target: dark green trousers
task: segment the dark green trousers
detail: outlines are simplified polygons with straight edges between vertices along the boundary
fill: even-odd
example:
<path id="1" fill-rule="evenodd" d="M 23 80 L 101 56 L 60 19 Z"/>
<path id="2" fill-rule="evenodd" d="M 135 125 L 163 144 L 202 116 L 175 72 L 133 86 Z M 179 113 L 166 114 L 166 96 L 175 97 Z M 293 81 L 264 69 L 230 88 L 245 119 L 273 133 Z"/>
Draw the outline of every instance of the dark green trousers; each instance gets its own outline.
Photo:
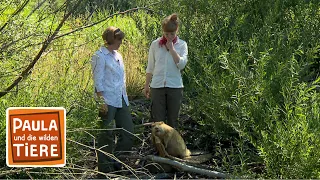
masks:
<path id="1" fill-rule="evenodd" d="M 133 136 L 129 133 L 133 133 L 134 127 L 131 116 L 130 109 L 126 104 L 124 100 L 122 100 L 122 108 L 118 108 L 108 105 L 108 110 L 107 114 L 98 113 L 101 118 L 100 125 L 100 129 L 114 129 L 113 120 L 115 120 L 115 124 L 117 128 L 122 128 L 126 130 L 119 130 L 119 138 L 115 146 L 115 134 L 113 130 L 102 130 L 98 135 L 98 148 L 103 151 L 109 153 L 116 155 L 120 155 L 120 153 L 126 151 L 130 151 L 132 147 L 133 143 Z M 101 172 L 108 172 L 113 171 L 112 161 L 113 163 L 113 159 L 99 151 L 98 152 L 98 170 Z"/>
<path id="2" fill-rule="evenodd" d="M 167 88 L 151 88 L 151 119 L 153 122 L 162 121 L 174 128 L 177 126 L 177 122 L 181 105 L 182 101 L 183 93 L 183 88 L 169 88 L 165 87 Z"/>

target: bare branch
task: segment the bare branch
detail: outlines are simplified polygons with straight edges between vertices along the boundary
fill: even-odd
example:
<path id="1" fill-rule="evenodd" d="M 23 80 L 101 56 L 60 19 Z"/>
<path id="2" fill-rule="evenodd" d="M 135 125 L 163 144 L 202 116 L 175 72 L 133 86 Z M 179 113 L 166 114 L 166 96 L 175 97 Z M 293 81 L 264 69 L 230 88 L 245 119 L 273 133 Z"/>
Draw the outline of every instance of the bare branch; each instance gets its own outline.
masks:
<path id="1" fill-rule="evenodd" d="M 48 0 L 44 0 L 38 4 L 37 7 L 34 8 L 29 14 L 26 19 L 27 19 L 37 10 Z"/>
<path id="2" fill-rule="evenodd" d="M 10 6 L 13 2 L 13 0 L 11 0 L 9 4 L 8 4 L 3 8 L 0 10 L 0 14 L 2 14 L 9 6 L 10 8 Z"/>
<path id="3" fill-rule="evenodd" d="M 7 170 L 3 169 L 5 168 L 1 169 L 0 173 L 1 171 L 0 176 L 1 178 L 5 176 L 6 175 L 17 174 L 23 172 L 25 172 L 29 170 L 36 169 L 36 167 L 32 167 L 34 168 L 23 168 L 15 169 Z"/>
<path id="4" fill-rule="evenodd" d="M 18 42 L 22 40 L 24 40 L 32 36 L 36 35 L 36 33 L 32 33 L 32 34 L 27 35 L 19 39 L 12 41 L 9 43 L 3 44 L 0 49 L 0 52 L 4 51 L 4 50 Z"/>
<path id="5" fill-rule="evenodd" d="M 191 172 L 208 176 L 208 177 L 229 178 L 231 178 L 227 175 L 223 173 L 211 170 L 208 170 L 195 167 L 189 165 L 176 161 L 165 158 L 160 157 L 151 155 L 149 155 L 145 157 L 145 158 L 154 162 L 160 163 L 164 163 L 170 165 L 179 169 L 182 171 Z"/>
<path id="6" fill-rule="evenodd" d="M 149 6 L 152 6 L 160 3 L 164 0 L 161 0 L 161 1 L 154 3 L 144 7 L 140 7 L 134 8 L 124 11 L 112 14 L 103 19 L 88 25 L 80 27 L 76 29 L 61 35 L 55 37 L 54 39 L 57 39 L 65 36 L 76 32 L 93 26 L 103 22 L 117 15 L 121 15 L 126 14 L 130 12 L 131 12 L 143 9 L 148 10 L 149 10 Z"/>
<path id="7" fill-rule="evenodd" d="M 142 156 L 130 156 L 122 155 L 118 158 L 120 158 L 139 159 L 152 161 L 152 162 L 156 163 L 160 163 L 167 164 L 171 166 L 180 170 L 180 171 L 191 172 L 208 176 L 208 177 L 212 177 L 217 178 L 215 177 L 222 178 L 231 178 L 230 175 L 225 174 L 217 171 L 200 168 L 193 165 L 190 165 L 190 163 L 181 162 L 174 160 L 157 156 L 152 155 Z"/>
<path id="8" fill-rule="evenodd" d="M 102 153 L 107 156 L 117 161 L 123 165 L 137 178 L 138 178 L 136 174 L 135 175 L 135 170 L 131 168 L 131 167 L 126 164 L 122 162 L 116 157 L 114 155 L 107 152 L 103 151 L 99 148 L 98 149 L 94 147 L 89 146 L 73 140 L 72 139 L 68 139 L 67 137 L 67 141 L 72 142 L 81 146 L 86 147 L 92 150 L 99 151 L 101 153 Z"/>
<path id="9" fill-rule="evenodd" d="M 30 0 L 25 0 L 23 4 L 14 12 L 9 20 L 0 28 L 0 32 L 5 28 L 15 15 L 19 14 L 24 8 L 28 3 Z"/>
<path id="10" fill-rule="evenodd" d="M 52 16 L 50 15 L 46 15 L 48 16 L 43 17 L 47 10 L 46 11 L 46 7 L 45 6 L 40 14 L 43 16 L 39 16 L 42 18 L 38 18 L 40 19 L 36 22 L 38 23 Z M 62 8 L 66 6 L 67 3 L 65 1 L 64 4 L 61 5 L 61 6 L 51 13 L 51 14 L 55 14 L 61 11 Z"/>
<path id="11" fill-rule="evenodd" d="M 73 7 L 73 9 L 66 14 L 58 26 L 55 30 L 53 34 L 46 39 L 46 41 L 44 41 L 43 45 L 39 52 L 33 60 L 28 66 L 20 75 L 10 86 L 6 88 L 4 92 L 0 92 L 0 98 L 7 94 L 10 91 L 18 84 L 21 80 L 29 75 L 31 70 L 38 61 L 40 58 L 42 54 L 53 40 L 55 36 L 56 36 L 63 25 L 68 18 L 70 16 L 81 1 L 82 0 L 78 0 L 77 4 Z"/>

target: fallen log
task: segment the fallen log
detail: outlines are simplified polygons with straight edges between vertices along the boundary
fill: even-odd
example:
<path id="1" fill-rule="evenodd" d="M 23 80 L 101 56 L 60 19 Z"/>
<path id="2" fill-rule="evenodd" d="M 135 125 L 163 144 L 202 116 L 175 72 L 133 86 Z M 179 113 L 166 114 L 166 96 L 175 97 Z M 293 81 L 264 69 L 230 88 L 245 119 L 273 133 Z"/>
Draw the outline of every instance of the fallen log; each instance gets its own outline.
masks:
<path id="1" fill-rule="evenodd" d="M 228 175 L 217 171 L 199 168 L 188 164 L 183 163 L 185 162 L 180 162 L 166 158 L 161 157 L 152 155 L 148 155 L 143 157 L 137 156 L 126 156 L 126 158 L 131 158 L 147 160 L 157 163 L 160 163 L 167 164 L 176 168 L 180 170 L 180 171 L 189 172 L 195 173 L 203 175 L 210 177 L 217 178 L 232 178 Z"/>
<path id="2" fill-rule="evenodd" d="M 145 158 L 154 162 L 168 164 L 175 167 L 176 168 L 180 169 L 181 171 L 190 172 L 191 172 L 208 176 L 209 177 L 230 178 L 225 174 L 220 172 L 219 172 L 211 170 L 202 169 L 189 165 L 173 160 L 167 158 L 163 158 L 158 156 L 151 155 L 147 155 Z"/>

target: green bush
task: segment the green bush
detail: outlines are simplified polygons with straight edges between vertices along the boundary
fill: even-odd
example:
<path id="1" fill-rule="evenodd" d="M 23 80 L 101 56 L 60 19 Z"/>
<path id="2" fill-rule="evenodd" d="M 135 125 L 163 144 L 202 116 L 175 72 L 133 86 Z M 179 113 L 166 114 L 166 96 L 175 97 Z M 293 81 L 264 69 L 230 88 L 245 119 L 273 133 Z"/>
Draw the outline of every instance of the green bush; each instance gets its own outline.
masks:
<path id="1" fill-rule="evenodd" d="M 179 10 L 186 28 L 181 35 L 188 40 L 189 52 L 189 62 L 184 75 L 187 93 L 193 108 L 192 113 L 205 128 L 218 136 L 229 136 L 235 131 L 242 137 L 249 140 L 259 152 L 266 167 L 265 177 L 272 178 L 319 178 L 319 133 L 316 133 L 319 126 L 319 92 L 315 90 L 319 80 L 317 74 L 309 71 L 317 59 L 319 43 L 319 3 L 300 1 L 276 1 L 276 3 L 270 3 L 266 1 L 229 1 L 225 2 L 219 1 L 212 2 L 202 1 L 195 2 L 196 11 L 186 12 L 185 10 L 193 8 L 189 3 Z M 207 8 L 212 8 L 209 16 L 204 14 Z M 244 163 L 251 163 L 252 159 L 248 158 Z"/>

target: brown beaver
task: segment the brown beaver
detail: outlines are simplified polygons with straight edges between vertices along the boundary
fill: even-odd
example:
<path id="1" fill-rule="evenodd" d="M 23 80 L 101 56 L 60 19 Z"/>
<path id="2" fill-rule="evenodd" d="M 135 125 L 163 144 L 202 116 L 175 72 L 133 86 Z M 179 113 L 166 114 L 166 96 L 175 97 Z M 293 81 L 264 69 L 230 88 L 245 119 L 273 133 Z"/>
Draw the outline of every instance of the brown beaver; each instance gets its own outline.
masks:
<path id="1" fill-rule="evenodd" d="M 184 141 L 180 134 L 175 129 L 161 121 L 162 122 L 156 122 L 152 125 L 152 129 L 151 138 L 152 142 L 155 146 L 161 157 L 168 157 L 172 159 L 180 158 L 183 159 L 189 158 L 191 154 L 190 150 L 188 150 Z"/>

